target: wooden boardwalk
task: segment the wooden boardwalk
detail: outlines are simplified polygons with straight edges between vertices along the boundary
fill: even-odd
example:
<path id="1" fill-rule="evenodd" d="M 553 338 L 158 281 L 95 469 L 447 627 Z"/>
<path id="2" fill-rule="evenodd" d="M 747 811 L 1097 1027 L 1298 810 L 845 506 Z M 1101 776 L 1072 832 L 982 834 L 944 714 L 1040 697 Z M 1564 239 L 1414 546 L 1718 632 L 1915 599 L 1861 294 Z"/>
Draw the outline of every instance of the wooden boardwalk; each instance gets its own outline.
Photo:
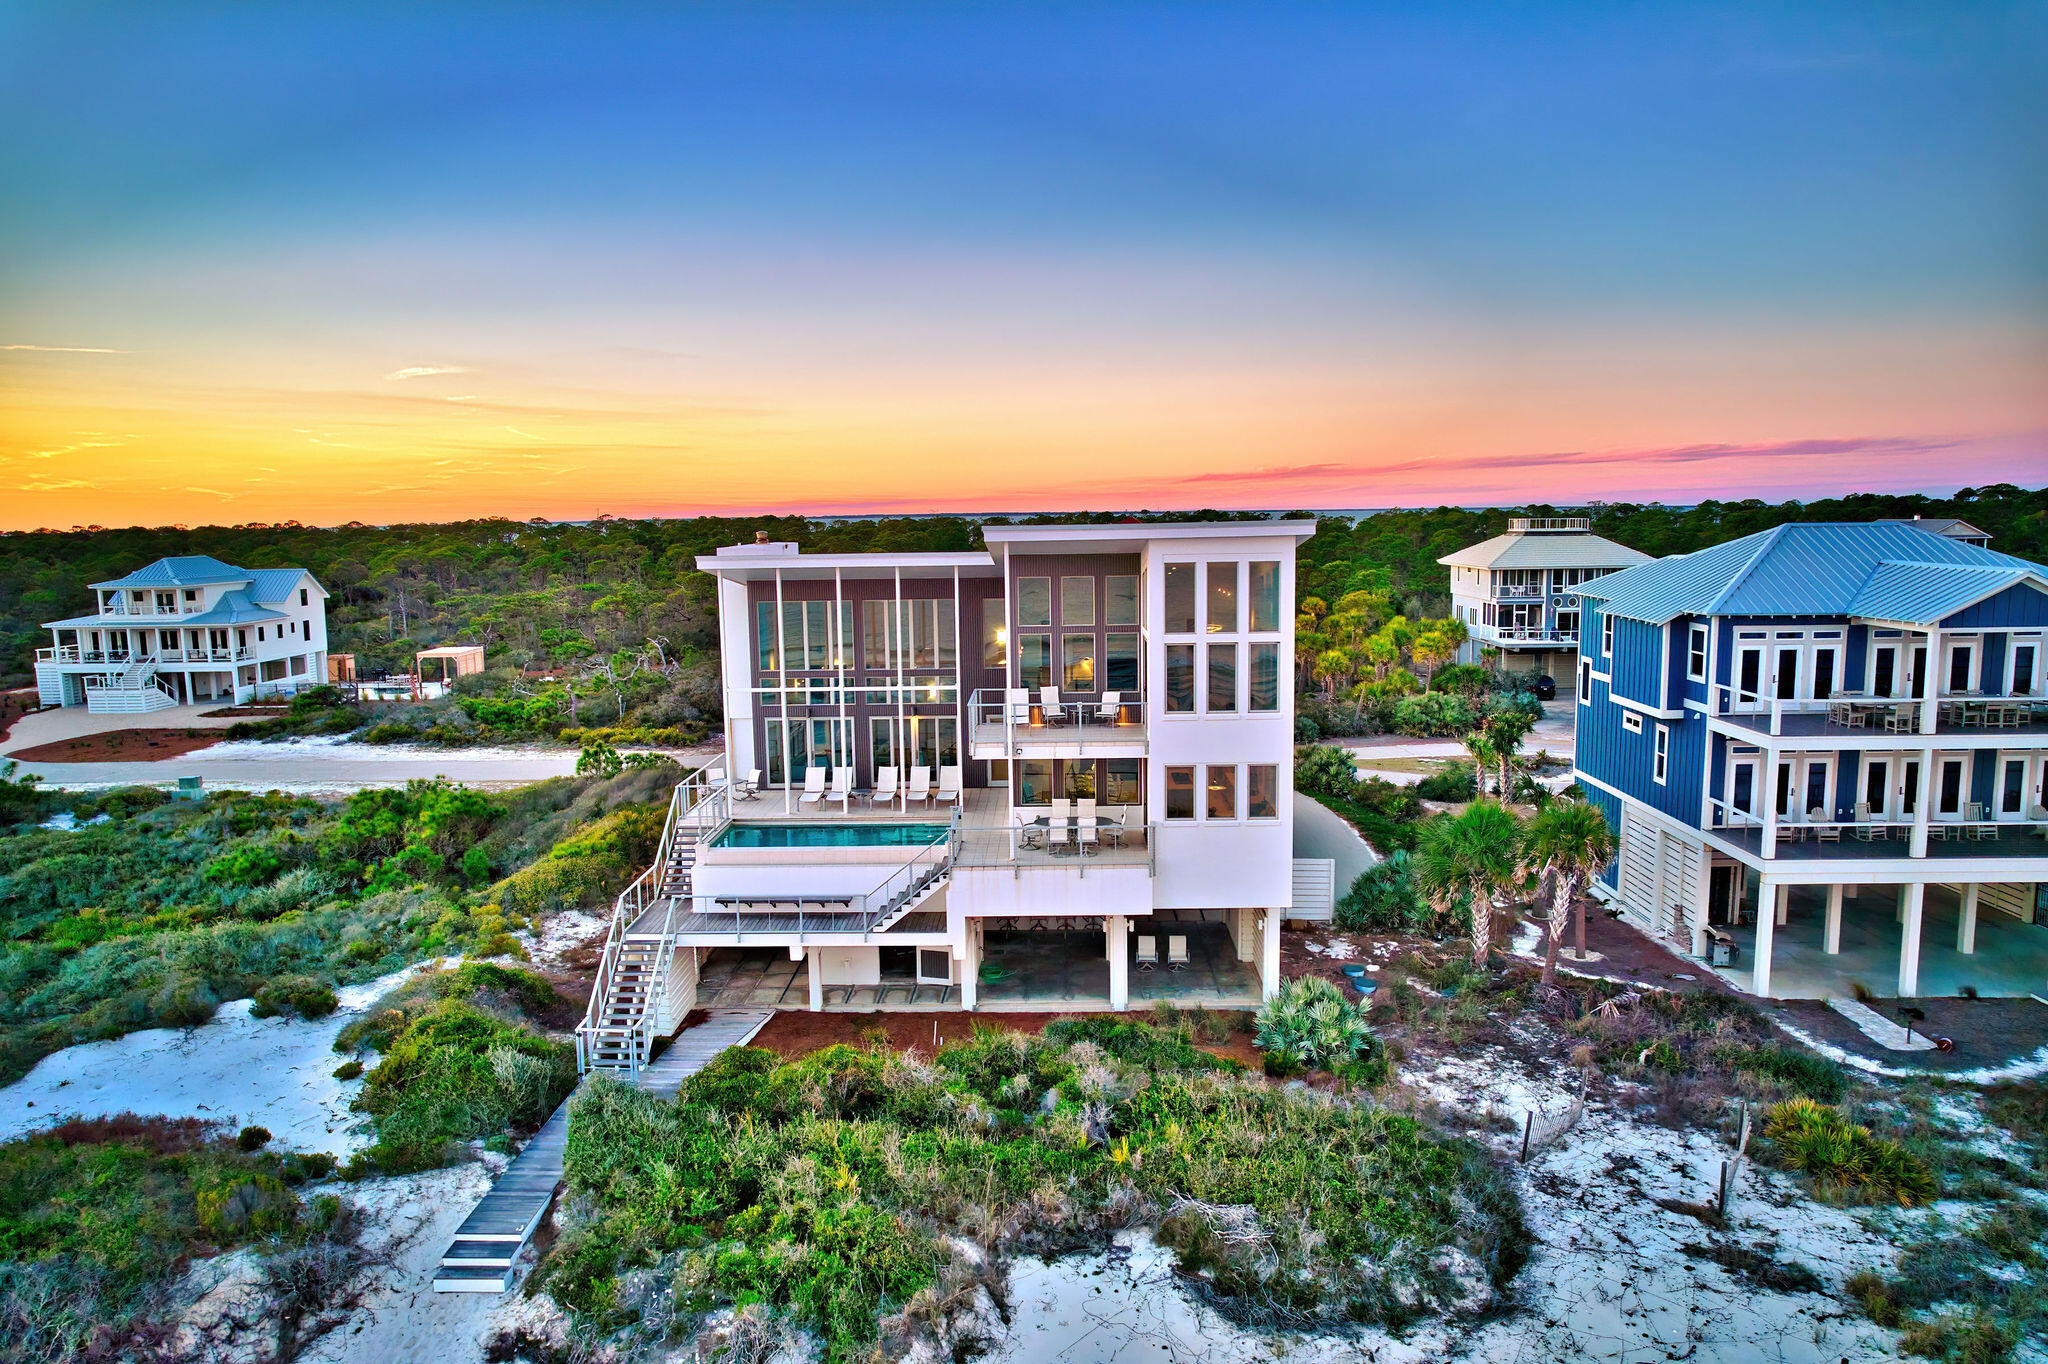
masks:
<path id="1" fill-rule="evenodd" d="M 435 1291 L 503 1293 L 513 1284 L 513 1264 L 547 1212 L 563 1174 L 572 1092 L 497 1180 L 456 1233 L 433 1282 Z M 745 1044 L 773 1017 L 770 1010 L 714 1011 L 706 1021 L 680 1033 L 654 1062 L 640 1070 L 637 1087 L 666 1099 L 674 1099 L 682 1083 L 728 1046 Z"/>

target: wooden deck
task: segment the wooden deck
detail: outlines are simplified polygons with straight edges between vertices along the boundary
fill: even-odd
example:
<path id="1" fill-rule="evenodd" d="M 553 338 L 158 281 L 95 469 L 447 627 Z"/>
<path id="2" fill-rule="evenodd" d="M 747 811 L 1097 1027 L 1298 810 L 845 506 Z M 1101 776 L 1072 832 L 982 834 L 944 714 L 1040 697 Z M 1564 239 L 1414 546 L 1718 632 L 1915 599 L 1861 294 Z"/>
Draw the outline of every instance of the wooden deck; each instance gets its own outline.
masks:
<path id="1" fill-rule="evenodd" d="M 456 1233 L 432 1284 L 436 1291 L 503 1293 L 513 1285 L 514 1263 L 550 1207 L 563 1174 L 572 1092 L 497 1180 Z M 637 1087 L 663 1098 L 674 1099 L 682 1083 L 728 1046 L 745 1044 L 769 1021 L 773 1011 L 722 1011 L 682 1033 L 638 1076 Z"/>

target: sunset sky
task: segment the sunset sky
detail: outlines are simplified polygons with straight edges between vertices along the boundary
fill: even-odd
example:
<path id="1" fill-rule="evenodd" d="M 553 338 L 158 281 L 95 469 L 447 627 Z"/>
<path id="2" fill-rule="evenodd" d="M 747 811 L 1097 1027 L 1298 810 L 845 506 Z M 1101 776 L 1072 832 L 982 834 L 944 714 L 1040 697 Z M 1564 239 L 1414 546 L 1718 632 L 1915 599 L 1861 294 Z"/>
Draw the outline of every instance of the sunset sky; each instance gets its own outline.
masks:
<path id="1" fill-rule="evenodd" d="M 2048 480 L 2048 6 L 1290 5 L 221 5 L 9 4 L 0 19 L 0 527 L 829 510 L 1307 507 L 1809 495 Z"/>

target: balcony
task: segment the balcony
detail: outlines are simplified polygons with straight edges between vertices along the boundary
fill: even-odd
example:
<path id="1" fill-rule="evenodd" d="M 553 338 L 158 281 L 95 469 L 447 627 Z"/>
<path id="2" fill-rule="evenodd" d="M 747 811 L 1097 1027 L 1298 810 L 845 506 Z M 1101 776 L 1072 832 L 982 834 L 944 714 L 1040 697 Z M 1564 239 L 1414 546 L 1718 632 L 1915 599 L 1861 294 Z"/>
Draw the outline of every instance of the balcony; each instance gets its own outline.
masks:
<path id="1" fill-rule="evenodd" d="M 1827 861 L 1902 862 L 1919 860 L 2048 859 L 2048 811 L 2034 810 L 2030 818 L 1993 818 L 1981 806 L 1973 804 L 1960 813 L 1934 815 L 1929 822 L 1925 859 L 1914 859 L 1911 848 L 1913 821 L 1911 816 L 1879 816 L 1865 820 L 1835 820 L 1791 819 L 1775 825 L 1775 847 L 1768 856 L 1778 864 Z M 1758 816 L 1733 808 L 1720 800 L 1709 800 L 1710 833 L 1752 857 L 1765 858 L 1763 824 Z"/>
<path id="2" fill-rule="evenodd" d="M 1138 693 L 1114 692 L 1080 695 L 1045 689 L 981 689 L 973 693 L 968 707 L 974 757 L 1000 759 L 1018 756 L 1045 758 L 1112 756 L 1143 756 L 1147 751 L 1146 700 Z"/>
<path id="3" fill-rule="evenodd" d="M 1474 638 L 1484 642 L 1577 648 L 1580 636 L 1578 631 L 1509 626 L 1482 626 L 1471 632 Z"/>
<path id="4" fill-rule="evenodd" d="M 128 650 L 82 650 L 76 646 L 58 646 L 37 649 L 36 662 L 43 664 L 108 665 L 113 664 L 124 665 L 137 660 L 152 660 L 161 664 L 230 663 L 249 661 L 254 655 L 250 648 L 238 647 L 159 650 L 155 652 L 138 654 Z"/>
<path id="5" fill-rule="evenodd" d="M 1882 697 L 1838 691 L 1827 699 L 1766 697 L 1717 683 L 1710 690 L 1713 717 L 1731 730 L 1759 737 L 1818 738 L 1841 740 L 1846 747 L 1877 747 L 1908 736 L 1979 738 L 1993 733 L 2039 738 L 2048 736 L 2048 696 L 1989 696 L 1977 693 L 1945 693 L 1936 701 L 1933 730 L 1923 732 L 1924 702 L 1908 697 Z"/>

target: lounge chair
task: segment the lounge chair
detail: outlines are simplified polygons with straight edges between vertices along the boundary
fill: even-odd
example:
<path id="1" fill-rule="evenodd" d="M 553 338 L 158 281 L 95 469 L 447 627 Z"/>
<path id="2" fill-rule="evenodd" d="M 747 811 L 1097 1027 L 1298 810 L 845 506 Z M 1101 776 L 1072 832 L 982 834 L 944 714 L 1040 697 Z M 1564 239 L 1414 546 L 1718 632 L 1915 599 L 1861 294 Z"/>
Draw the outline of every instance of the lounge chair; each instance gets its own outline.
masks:
<path id="1" fill-rule="evenodd" d="M 866 794 L 871 807 L 877 805 L 892 802 L 898 797 L 898 768 L 894 766 L 884 766 L 876 769 L 874 787 Z"/>
<path id="2" fill-rule="evenodd" d="M 1006 690 L 1006 708 L 1009 724 L 1016 726 L 1029 726 L 1032 722 L 1030 692 L 1025 688 L 1015 688 Z"/>
<path id="3" fill-rule="evenodd" d="M 940 766 L 938 773 L 938 782 L 934 798 L 935 804 L 949 804 L 959 805 L 963 798 L 964 776 L 961 765 Z"/>
<path id="4" fill-rule="evenodd" d="M 840 765 L 832 770 L 828 799 L 838 802 L 844 812 L 848 807 L 851 800 L 854 771 L 853 766 L 849 763 Z"/>
<path id="5" fill-rule="evenodd" d="M 1095 719 L 1100 723 L 1113 726 L 1119 722 L 1121 707 L 1121 691 L 1104 691 L 1096 712 Z"/>
<path id="6" fill-rule="evenodd" d="M 913 766 L 910 771 L 904 794 L 906 801 L 913 804 L 921 804 L 930 796 L 932 784 L 932 769 L 928 766 Z"/>
<path id="7" fill-rule="evenodd" d="M 805 769 L 802 791 L 799 797 L 799 804 L 807 805 L 821 802 L 825 795 L 828 771 L 825 767 L 813 765 Z"/>
<path id="8" fill-rule="evenodd" d="M 1141 971 L 1155 970 L 1159 959 L 1157 937 L 1150 935 L 1137 935 L 1136 940 L 1136 968 Z"/>
<path id="9" fill-rule="evenodd" d="M 1852 833 L 1858 840 L 1867 842 L 1886 839 L 1889 832 L 1873 820 L 1872 811 L 1868 802 L 1858 802 L 1854 808 L 1854 826 Z"/>
<path id="10" fill-rule="evenodd" d="M 1056 725 L 1064 722 L 1067 716 L 1061 704 L 1059 688 L 1055 686 L 1040 687 L 1040 705 L 1045 725 Z"/>
<path id="11" fill-rule="evenodd" d="M 1168 945 L 1167 956 L 1169 968 L 1173 970 L 1184 970 L 1190 961 L 1187 937 L 1182 935 L 1170 935 L 1167 940 Z"/>

